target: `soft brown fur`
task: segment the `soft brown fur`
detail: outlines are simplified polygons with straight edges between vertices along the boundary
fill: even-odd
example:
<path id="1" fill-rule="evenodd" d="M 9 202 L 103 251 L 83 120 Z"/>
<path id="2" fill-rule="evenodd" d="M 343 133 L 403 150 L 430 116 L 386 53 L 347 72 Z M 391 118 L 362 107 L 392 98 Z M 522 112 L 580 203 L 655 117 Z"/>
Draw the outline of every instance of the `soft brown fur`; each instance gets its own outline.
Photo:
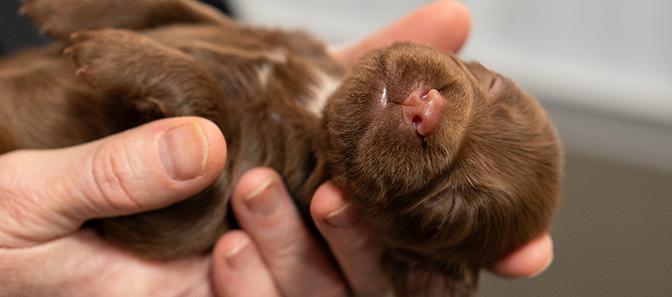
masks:
<path id="1" fill-rule="evenodd" d="M 89 141 L 162 117 L 193 115 L 205 117 L 217 123 L 227 138 L 228 162 L 219 179 L 203 193 L 167 208 L 141 214 L 92 222 L 106 238 L 147 257 L 170 258 L 208 251 L 220 234 L 236 224 L 226 210 L 231 187 L 245 170 L 255 166 L 268 166 L 278 171 L 300 206 L 305 207 L 318 184 L 331 178 L 357 206 L 362 216 L 377 230 L 386 249 L 384 261 L 400 295 L 423 294 L 422 281 L 407 279 L 410 271 L 441 272 L 448 296 L 471 296 L 475 293 L 478 270 L 547 228 L 559 193 L 561 154 L 555 132 L 547 116 L 536 101 L 514 83 L 474 62 L 465 63 L 454 56 L 424 46 L 402 43 L 368 53 L 346 76 L 330 98 L 321 117 L 306 108 L 314 96 L 311 87 L 319 82 L 318 72 L 340 78 L 344 71 L 328 55 L 323 45 L 306 34 L 241 26 L 198 3 L 185 0 L 107 0 L 90 7 L 85 0 L 34 0 L 25 2 L 22 10 L 44 31 L 59 39 L 87 28 L 64 41 L 0 61 L 0 153 L 18 149 L 63 147 Z M 438 129 L 424 138 L 402 120 L 400 103 L 419 85 L 438 90 L 446 102 Z M 258 76 L 262 69 L 270 75 L 265 83 Z M 123 18 L 114 11 L 123 6 Z M 387 104 L 380 104 L 384 93 Z"/>

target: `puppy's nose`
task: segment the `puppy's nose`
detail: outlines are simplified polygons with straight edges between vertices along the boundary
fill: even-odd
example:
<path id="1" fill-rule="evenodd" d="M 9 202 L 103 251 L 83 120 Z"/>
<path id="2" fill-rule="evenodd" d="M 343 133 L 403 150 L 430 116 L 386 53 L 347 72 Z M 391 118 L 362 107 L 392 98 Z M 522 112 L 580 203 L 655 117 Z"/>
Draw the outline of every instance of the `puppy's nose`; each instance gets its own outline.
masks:
<path id="1" fill-rule="evenodd" d="M 404 121 L 410 125 L 416 130 L 418 134 L 424 137 L 428 136 L 439 128 L 441 122 L 442 112 L 446 103 L 446 99 L 435 89 L 428 90 L 425 88 L 418 88 L 409 94 L 409 95 L 402 103 L 402 110 Z"/>

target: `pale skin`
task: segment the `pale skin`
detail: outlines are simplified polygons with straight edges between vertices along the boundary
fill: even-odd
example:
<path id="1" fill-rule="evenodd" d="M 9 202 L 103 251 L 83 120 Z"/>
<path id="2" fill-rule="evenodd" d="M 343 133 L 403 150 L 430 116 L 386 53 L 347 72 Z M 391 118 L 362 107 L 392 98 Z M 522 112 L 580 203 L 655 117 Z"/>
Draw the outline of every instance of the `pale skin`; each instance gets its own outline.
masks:
<path id="1" fill-rule="evenodd" d="M 343 195 L 330 183 L 323 184 L 314 195 L 310 214 L 330 247 L 325 251 L 308 231 L 276 173 L 269 169 L 259 168 L 248 171 L 236 186 L 232 200 L 233 210 L 243 229 L 229 232 L 220 238 L 212 254 L 169 262 L 154 262 L 141 259 L 115 249 L 89 230 L 80 227 L 88 219 L 134 213 L 166 206 L 197 193 L 206 187 L 220 172 L 226 159 L 226 147 L 224 137 L 215 125 L 201 118 L 185 117 L 157 121 L 93 142 L 60 150 L 18 151 L 0 156 L 0 296 L 344 296 L 350 291 L 365 296 L 382 296 L 391 289 L 382 275 L 378 260 L 380 246 Z M 333 51 L 334 56 L 347 67 L 367 50 L 401 40 L 420 42 L 445 50 L 458 51 L 469 32 L 469 16 L 462 4 L 452 1 L 437 1 L 417 11 L 362 41 Z M 546 232 L 498 262 L 489 270 L 504 277 L 534 276 L 542 272 L 550 263 L 553 255 L 551 238 Z M 182 142 L 176 143 L 162 141 L 171 133 L 177 133 Z M 335 257 L 336 264 L 328 260 L 329 253 Z"/>

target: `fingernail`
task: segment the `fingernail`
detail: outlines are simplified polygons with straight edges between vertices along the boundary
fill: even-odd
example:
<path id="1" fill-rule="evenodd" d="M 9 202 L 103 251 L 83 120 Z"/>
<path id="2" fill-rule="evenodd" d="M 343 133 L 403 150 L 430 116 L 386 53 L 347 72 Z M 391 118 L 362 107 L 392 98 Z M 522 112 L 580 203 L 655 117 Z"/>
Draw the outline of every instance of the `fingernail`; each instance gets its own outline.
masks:
<path id="1" fill-rule="evenodd" d="M 227 264 L 232 270 L 240 272 L 244 271 L 250 266 L 251 260 L 249 253 L 245 253 L 245 248 L 248 244 L 247 240 L 240 240 L 240 241 L 224 253 L 224 256 Z"/>
<path id="2" fill-rule="evenodd" d="M 189 180 L 201 175 L 204 172 L 208 156 L 208 143 L 205 134 L 200 125 L 196 123 L 190 123 L 178 126 L 167 131 L 160 137 L 158 144 L 160 158 L 165 171 L 175 180 Z"/>
<path id="3" fill-rule="evenodd" d="M 273 184 L 275 179 L 270 177 L 259 185 L 256 189 L 245 196 L 243 200 L 246 206 L 252 213 L 263 216 L 269 216 L 277 209 L 280 200 Z"/>
<path id="4" fill-rule="evenodd" d="M 348 228 L 354 226 L 358 220 L 358 217 L 355 211 L 349 203 L 330 213 L 325 217 L 325 221 L 330 225 L 335 228 Z"/>

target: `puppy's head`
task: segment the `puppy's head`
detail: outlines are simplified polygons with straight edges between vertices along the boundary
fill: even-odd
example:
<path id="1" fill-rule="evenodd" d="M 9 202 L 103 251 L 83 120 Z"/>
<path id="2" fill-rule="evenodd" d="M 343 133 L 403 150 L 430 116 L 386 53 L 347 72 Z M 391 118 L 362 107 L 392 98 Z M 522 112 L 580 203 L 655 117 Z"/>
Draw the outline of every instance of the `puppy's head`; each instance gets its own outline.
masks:
<path id="1" fill-rule="evenodd" d="M 466 261 L 483 266 L 547 228 L 559 192 L 561 153 L 556 135 L 546 114 L 534 99 L 522 91 L 514 82 L 473 62 L 465 63 L 453 55 L 420 45 L 400 43 L 387 48 L 368 53 L 349 73 L 340 87 L 332 96 L 325 111 L 325 123 L 327 130 L 327 158 L 335 181 L 359 207 L 362 213 L 382 234 L 384 242 L 398 255 L 417 261 L 429 261 L 439 266 L 456 261 Z"/>

